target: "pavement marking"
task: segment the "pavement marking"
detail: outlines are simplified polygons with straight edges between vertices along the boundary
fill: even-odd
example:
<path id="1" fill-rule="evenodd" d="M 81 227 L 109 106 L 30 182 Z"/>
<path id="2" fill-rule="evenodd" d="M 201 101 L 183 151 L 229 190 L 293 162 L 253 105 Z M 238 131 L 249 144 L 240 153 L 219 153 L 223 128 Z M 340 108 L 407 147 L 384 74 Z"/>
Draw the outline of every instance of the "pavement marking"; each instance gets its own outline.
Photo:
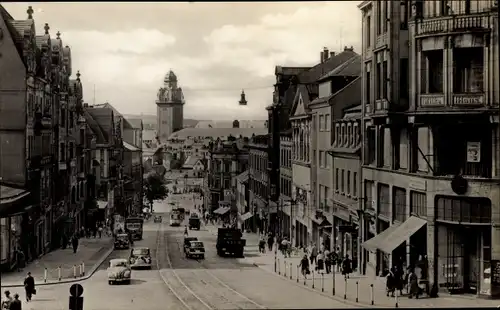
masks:
<path id="1" fill-rule="evenodd" d="M 167 262 L 174 276 L 176 277 L 180 284 L 184 286 L 188 292 L 203 304 L 207 309 L 212 310 L 216 310 L 210 306 L 206 303 L 197 295 L 183 282 L 174 269 L 170 259 L 167 249 L 166 250 L 166 254 Z M 161 272 L 161 270 L 159 267 L 159 261 L 157 258 L 157 268 L 163 281 L 168 287 L 170 290 L 176 297 L 187 309 L 191 310 L 195 310 L 185 302 L 173 288 Z M 158 231 L 159 231 L 158 235 L 157 248 L 157 254 L 159 251 L 159 247 L 161 238 L 164 237 L 160 233 L 163 223 L 160 223 Z"/>

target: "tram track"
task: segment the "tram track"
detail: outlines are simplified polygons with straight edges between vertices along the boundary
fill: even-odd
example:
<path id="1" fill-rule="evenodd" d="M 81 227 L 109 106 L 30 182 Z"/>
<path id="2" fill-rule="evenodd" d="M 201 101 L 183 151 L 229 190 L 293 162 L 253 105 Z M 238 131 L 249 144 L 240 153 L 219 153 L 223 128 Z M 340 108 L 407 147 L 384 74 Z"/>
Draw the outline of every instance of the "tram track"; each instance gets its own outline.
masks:
<path id="1" fill-rule="evenodd" d="M 171 248 L 168 247 L 167 231 L 163 229 L 164 224 L 160 224 L 157 243 L 157 265 L 160 276 L 167 287 L 182 304 L 186 309 L 191 310 L 205 309 L 209 310 L 222 309 L 267 309 L 265 307 L 241 293 L 232 288 L 210 271 L 201 261 L 195 260 L 188 260 L 183 257 L 183 247 L 179 240 L 176 236 Z M 170 252 L 173 248 L 180 256 L 176 262 L 181 268 L 175 269 Z M 161 262 L 165 262 L 167 269 L 160 269 Z"/>

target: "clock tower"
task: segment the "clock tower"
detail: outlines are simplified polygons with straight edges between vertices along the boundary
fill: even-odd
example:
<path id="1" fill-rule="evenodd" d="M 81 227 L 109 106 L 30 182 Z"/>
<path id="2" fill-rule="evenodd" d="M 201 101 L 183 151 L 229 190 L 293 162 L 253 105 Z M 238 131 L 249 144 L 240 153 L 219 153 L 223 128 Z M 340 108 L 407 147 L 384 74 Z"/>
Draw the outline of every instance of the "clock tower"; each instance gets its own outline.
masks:
<path id="1" fill-rule="evenodd" d="M 158 91 L 156 103 L 157 107 L 157 118 L 158 138 L 161 143 L 165 143 L 169 136 L 173 133 L 183 128 L 183 107 L 185 103 L 182 89 L 178 85 L 177 75 L 171 70 L 165 75 L 164 84 Z"/>

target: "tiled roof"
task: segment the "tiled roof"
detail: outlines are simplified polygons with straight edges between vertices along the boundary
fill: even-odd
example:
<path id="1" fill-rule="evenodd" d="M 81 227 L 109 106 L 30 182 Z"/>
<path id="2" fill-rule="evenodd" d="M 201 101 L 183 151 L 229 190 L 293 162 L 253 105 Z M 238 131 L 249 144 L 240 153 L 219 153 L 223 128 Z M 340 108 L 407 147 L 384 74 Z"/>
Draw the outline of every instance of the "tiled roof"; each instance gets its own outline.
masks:
<path id="1" fill-rule="evenodd" d="M 361 58 L 360 56 L 356 54 L 356 55 L 332 70 L 325 75 L 318 79 L 318 81 L 320 81 L 326 79 L 330 77 L 339 76 L 360 76 L 361 74 Z"/>
<path id="2" fill-rule="evenodd" d="M 342 52 L 336 55 L 329 58 L 324 62 L 320 63 L 308 70 L 299 74 L 298 77 L 299 82 L 307 84 L 310 83 L 314 83 L 321 77 L 329 72 L 333 70 L 353 57 L 359 55 L 352 50 L 347 49 Z"/>
<path id="3" fill-rule="evenodd" d="M 231 135 L 237 138 L 241 135 L 241 136 L 250 138 L 253 134 L 257 135 L 264 134 L 268 133 L 268 129 L 264 128 L 186 128 L 172 134 L 168 139 L 181 139 L 189 137 L 213 137 L 211 138 L 226 137 Z"/>
<path id="4" fill-rule="evenodd" d="M 130 124 L 132 128 L 137 129 L 142 129 L 143 127 L 143 123 L 142 119 L 132 118 L 126 118 L 126 119 Z"/>
<path id="5" fill-rule="evenodd" d="M 104 144 L 107 143 L 107 140 L 105 135 L 104 135 L 102 130 L 97 122 L 90 113 L 86 110 L 84 112 L 84 116 L 87 123 L 92 131 L 96 136 L 96 143 L 100 144 Z"/>
<path id="6" fill-rule="evenodd" d="M 193 167 L 200 159 L 201 161 L 201 157 L 190 155 L 186 160 L 183 166 L 188 167 Z"/>

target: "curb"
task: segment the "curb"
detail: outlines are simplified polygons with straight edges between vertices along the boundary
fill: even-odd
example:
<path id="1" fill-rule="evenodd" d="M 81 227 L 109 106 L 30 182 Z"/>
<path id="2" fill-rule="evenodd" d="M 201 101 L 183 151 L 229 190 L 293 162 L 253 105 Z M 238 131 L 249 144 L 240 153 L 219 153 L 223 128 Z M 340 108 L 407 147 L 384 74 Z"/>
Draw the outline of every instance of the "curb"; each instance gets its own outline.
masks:
<path id="1" fill-rule="evenodd" d="M 87 280 L 93 276 L 93 275 L 99 268 L 106 259 L 111 255 L 115 248 L 111 247 L 93 266 L 85 276 L 78 278 L 73 278 L 63 279 L 60 281 L 55 281 L 36 283 L 36 286 L 45 286 L 63 284 L 74 283 L 83 281 Z M 21 284 L 8 284 L 6 285 L 1 285 L 2 288 L 20 288 L 25 286 Z"/>
<path id="2" fill-rule="evenodd" d="M 310 288 L 309 286 L 297 284 L 297 283 L 293 281 L 289 281 L 288 278 L 285 278 L 273 272 L 262 267 L 258 264 L 254 262 L 252 262 L 253 265 L 261 270 L 262 270 L 267 273 L 273 275 L 294 285 L 297 287 L 305 289 L 309 291 L 317 293 L 323 296 L 331 299 L 346 305 L 352 306 L 360 308 L 384 308 L 386 307 L 374 305 L 370 305 L 363 303 L 358 302 L 358 303 L 325 293 L 315 289 Z"/>

